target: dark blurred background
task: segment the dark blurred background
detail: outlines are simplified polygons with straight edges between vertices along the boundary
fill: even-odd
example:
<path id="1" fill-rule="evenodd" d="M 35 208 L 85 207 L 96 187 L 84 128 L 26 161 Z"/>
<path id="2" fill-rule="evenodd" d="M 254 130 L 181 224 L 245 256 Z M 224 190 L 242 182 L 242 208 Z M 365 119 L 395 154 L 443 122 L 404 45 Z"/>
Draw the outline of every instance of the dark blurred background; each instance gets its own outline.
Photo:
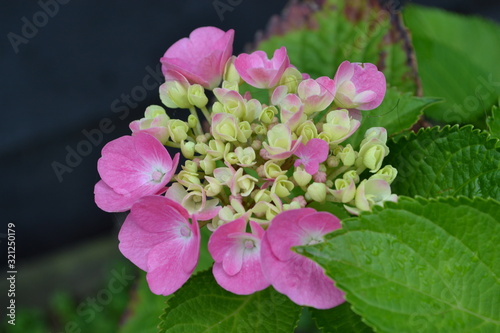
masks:
<path id="1" fill-rule="evenodd" d="M 159 59 L 170 45 L 200 26 L 214 25 L 224 30 L 234 28 L 235 32 L 234 54 L 242 52 L 245 43 L 253 41 L 256 31 L 264 29 L 270 17 L 281 12 L 287 0 L 157 1 L 84 1 L 54 0 L 26 1 L 2 1 L 0 17 L 1 119 L 0 161 L 1 207 L 0 245 L 2 249 L 0 262 L 4 265 L 7 224 L 14 223 L 16 234 L 16 257 L 21 285 L 24 266 L 25 279 L 42 275 L 46 277 L 62 275 L 48 268 L 46 263 L 57 262 L 59 256 L 78 248 L 93 247 L 96 256 L 118 255 L 116 235 L 119 226 L 117 216 L 100 211 L 93 202 L 93 186 L 99 180 L 96 163 L 104 144 L 122 135 L 129 134 L 128 123 L 142 117 L 146 105 L 159 103 L 157 88 L 161 82 Z M 469 14 L 478 14 L 498 21 L 500 17 L 499 1 L 420 0 L 414 2 Z M 76 260 L 61 270 L 69 276 L 82 264 Z M 25 302 L 36 303 L 36 297 L 24 297 Z M 216 7 L 217 3 L 227 4 L 226 10 Z M 101 129 L 103 121 L 111 123 L 105 130 Z M 113 239 L 107 243 L 102 239 Z"/>

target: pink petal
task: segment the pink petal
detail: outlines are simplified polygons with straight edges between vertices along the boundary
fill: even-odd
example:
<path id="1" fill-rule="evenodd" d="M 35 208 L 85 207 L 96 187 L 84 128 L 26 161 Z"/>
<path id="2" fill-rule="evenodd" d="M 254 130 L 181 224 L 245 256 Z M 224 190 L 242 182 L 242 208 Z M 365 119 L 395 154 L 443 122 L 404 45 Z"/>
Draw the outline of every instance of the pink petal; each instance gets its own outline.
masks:
<path id="1" fill-rule="evenodd" d="M 334 307 L 344 302 L 343 292 L 336 288 L 333 281 L 325 275 L 321 267 L 309 259 L 301 256 L 295 253 L 286 261 L 279 260 L 272 252 L 269 238 L 267 232 L 262 242 L 261 256 L 262 260 L 262 268 L 265 275 L 277 291 L 286 295 L 295 303 L 302 306 L 311 306 L 320 309 L 326 309 Z"/>
<path id="2" fill-rule="evenodd" d="M 329 146 L 327 142 L 321 139 L 314 138 L 309 140 L 306 145 L 301 143 L 297 149 L 294 154 L 299 157 L 299 160 L 295 161 L 295 166 L 300 166 L 298 165 L 303 164 L 305 168 L 305 171 L 312 175 L 318 172 L 319 164 L 324 162 L 328 157 L 329 150 Z"/>
<path id="3" fill-rule="evenodd" d="M 162 196 L 147 196 L 140 199 L 132 208 L 130 214 L 136 223 L 143 229 L 149 232 L 166 232 L 177 233 L 177 229 L 181 226 L 186 224 L 189 218 L 189 214 L 179 203 Z"/>
<path id="4" fill-rule="evenodd" d="M 126 194 L 122 195 L 117 193 L 102 180 L 95 184 L 94 192 L 95 200 L 97 206 L 104 211 L 109 212 L 123 212 L 129 210 L 131 207 L 140 197 L 136 195 Z"/>
<path id="5" fill-rule="evenodd" d="M 167 239 L 167 235 L 164 233 L 150 233 L 139 227 L 130 214 L 129 213 L 122 226 L 118 235 L 118 238 L 120 242 L 119 249 L 123 255 L 142 270 L 147 271 L 147 255 L 152 248 Z"/>
<path id="6" fill-rule="evenodd" d="M 222 261 L 228 248 L 232 247 L 234 240 L 228 237 L 228 235 L 233 233 L 240 232 L 244 231 L 246 226 L 246 221 L 242 218 L 240 218 L 220 226 L 216 230 L 211 236 L 208 244 L 208 248 L 212 256 L 215 261 Z"/>
<path id="7" fill-rule="evenodd" d="M 295 254 L 290 250 L 292 246 L 302 245 L 301 243 L 304 232 L 299 226 L 298 223 L 300 219 L 308 215 L 317 212 L 311 208 L 304 208 L 302 209 L 297 209 L 285 211 L 277 215 L 272 221 L 264 237 L 265 239 L 267 237 L 272 245 L 272 253 L 280 260 L 287 261 Z M 273 232 L 268 232 L 272 228 Z"/>

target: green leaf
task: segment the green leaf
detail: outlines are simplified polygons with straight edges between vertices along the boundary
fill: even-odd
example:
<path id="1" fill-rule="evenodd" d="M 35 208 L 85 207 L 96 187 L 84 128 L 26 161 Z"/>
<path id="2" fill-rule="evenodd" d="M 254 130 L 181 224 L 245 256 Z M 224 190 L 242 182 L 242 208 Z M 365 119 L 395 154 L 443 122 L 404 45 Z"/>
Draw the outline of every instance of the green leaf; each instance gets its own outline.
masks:
<path id="1" fill-rule="evenodd" d="M 401 137 L 397 142 L 391 141 L 388 144 L 390 151 L 384 163 L 394 166 L 398 171 L 398 175 L 391 185 L 393 192 L 399 195 L 431 197 L 464 195 L 471 198 L 477 196 L 485 198 L 491 197 L 500 201 L 500 148 L 495 147 L 499 139 L 491 139 L 488 133 L 475 130 L 470 126 L 460 128 L 456 126 L 451 127 L 447 126 L 441 129 L 437 127 L 420 130 L 417 134 L 413 133 L 406 137 Z"/>
<path id="2" fill-rule="evenodd" d="M 395 88 L 389 88 L 386 93 L 384 100 L 378 108 L 368 111 L 361 111 L 362 115 L 361 124 L 360 128 L 345 143 L 351 143 L 356 150 L 363 138 L 366 131 L 372 127 L 385 127 L 389 136 L 393 135 L 410 128 L 417 122 L 424 109 L 428 107 L 434 103 L 438 102 L 438 99 L 430 98 L 421 98 L 412 96 L 411 93 L 402 94 Z"/>
<path id="3" fill-rule="evenodd" d="M 445 103 L 435 105 L 426 110 L 425 115 L 435 120 L 447 123 L 472 123 L 483 128 L 485 111 L 491 108 L 500 94 L 500 69 L 498 65 L 500 50 L 500 26 L 491 22 L 475 17 L 467 17 L 439 10 L 416 6 L 408 6 L 404 12 L 405 23 L 412 33 L 412 39 L 416 54 L 424 95 L 429 96 L 438 96 L 446 99 Z"/>
<path id="4" fill-rule="evenodd" d="M 236 295 L 221 288 L 216 282 L 210 270 L 200 273 L 193 277 L 168 301 L 160 328 L 160 333 L 171 332 L 187 332 L 191 333 L 204 332 L 292 332 L 296 326 L 301 312 L 301 307 L 293 303 L 285 296 L 271 288 L 246 296 Z"/>
<path id="5" fill-rule="evenodd" d="M 492 135 L 498 138 L 500 138 L 500 110 L 499 106 L 496 105 L 492 107 L 491 116 L 487 118 L 487 122 L 488 130 Z"/>
<path id="6" fill-rule="evenodd" d="M 300 71 L 308 73 L 314 78 L 321 76 L 333 77 L 339 65 L 345 60 L 353 62 L 369 62 L 377 65 L 379 70 L 383 71 L 389 84 L 397 87 L 402 91 L 416 93 L 418 78 L 414 64 L 414 57 L 406 30 L 402 27 L 398 15 L 392 9 L 392 13 L 380 7 L 376 1 L 357 1 L 329 0 L 323 2 L 318 9 L 302 4 L 291 5 L 284 14 L 280 21 L 274 21 L 268 37 L 257 45 L 256 49 L 263 50 L 269 55 L 282 46 L 286 47 L 292 64 L 296 66 Z M 297 13 L 305 13 L 302 17 L 297 17 Z"/>
<path id="7" fill-rule="evenodd" d="M 345 209 L 343 204 L 339 203 L 325 201 L 324 203 L 313 201 L 307 206 L 314 209 L 318 211 L 323 211 L 328 212 L 334 215 L 340 219 L 341 220 L 351 217 L 352 215 L 348 213 Z"/>
<path id="8" fill-rule="evenodd" d="M 344 221 L 343 228 L 328 235 L 324 243 L 296 249 L 323 266 L 328 276 L 335 280 L 338 287 L 346 292 L 346 299 L 363 318 L 379 332 L 500 332 L 500 319 L 497 312 L 500 307 L 500 226 L 500 202 L 490 199 L 476 198 L 472 200 L 465 197 L 429 200 L 400 197 L 399 203 L 387 203 L 386 208 L 377 207 L 373 213 L 366 213 L 357 218 Z"/>
<path id="9" fill-rule="evenodd" d="M 317 325 L 323 333 L 370 333 L 374 332 L 373 329 L 366 325 L 362 320 L 360 316 L 353 312 L 349 303 L 346 302 L 331 309 L 325 310 L 311 309 L 312 315 Z"/>

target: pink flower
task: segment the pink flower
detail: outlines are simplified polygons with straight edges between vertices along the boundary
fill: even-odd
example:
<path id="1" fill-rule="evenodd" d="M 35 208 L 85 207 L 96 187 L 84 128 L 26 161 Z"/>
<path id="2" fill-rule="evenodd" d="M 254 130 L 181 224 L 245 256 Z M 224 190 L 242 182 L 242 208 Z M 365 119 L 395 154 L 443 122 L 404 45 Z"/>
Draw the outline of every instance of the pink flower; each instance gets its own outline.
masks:
<path id="1" fill-rule="evenodd" d="M 271 88 L 276 86 L 285 70 L 290 64 L 285 46 L 281 48 L 275 51 L 272 59 L 268 60 L 266 53 L 263 51 L 256 51 L 250 54 L 241 53 L 235 60 L 234 64 L 239 74 L 246 83 L 258 88 Z"/>
<path id="2" fill-rule="evenodd" d="M 324 110 L 333 102 L 335 95 L 336 88 L 335 85 L 335 81 L 325 76 L 315 80 L 311 79 L 306 79 L 299 84 L 297 93 L 301 100 L 303 101 L 305 110 L 303 111 L 308 115 L 309 115 L 315 112 Z"/>
<path id="3" fill-rule="evenodd" d="M 120 212 L 129 210 L 134 203 L 144 196 L 158 194 L 171 179 L 176 170 L 179 159 L 179 153 L 172 159 L 163 145 L 151 135 L 143 133 L 138 133 L 133 136 L 123 136 L 106 144 L 102 150 L 102 156 L 98 161 L 98 171 L 102 179 L 95 186 L 94 192 L 96 205 L 106 212 Z"/>
<path id="4" fill-rule="evenodd" d="M 315 262 L 294 252 L 291 248 L 295 246 L 316 244 L 323 241 L 323 235 L 341 227 L 339 219 L 329 213 L 316 211 L 310 208 L 298 209 L 285 211 L 277 215 L 271 222 L 262 240 L 261 259 L 264 274 L 278 292 L 285 294 L 294 302 L 300 305 L 311 306 L 320 309 L 332 308 L 344 302 L 343 292 L 336 288 L 333 281 L 325 275 L 324 270 Z"/>
<path id="5" fill-rule="evenodd" d="M 314 138 L 309 140 L 306 145 L 300 143 L 298 148 L 293 154 L 300 158 L 296 160 L 294 166 L 296 167 L 302 164 L 304 167 L 305 171 L 311 175 L 317 174 L 319 168 L 319 164 L 324 162 L 328 157 L 329 150 L 329 146 L 327 142 L 321 139 Z"/>
<path id="6" fill-rule="evenodd" d="M 252 233 L 245 232 L 246 228 L 246 222 L 244 218 L 240 218 L 231 222 L 219 226 L 211 236 L 208 244 L 208 248 L 215 262 L 213 268 L 213 274 L 218 284 L 225 289 L 236 294 L 247 295 L 266 288 L 270 285 L 264 276 L 261 268 L 260 249 L 261 240 L 264 234 L 263 228 L 255 222 L 250 221 L 250 225 Z"/>
<path id="7" fill-rule="evenodd" d="M 148 196 L 141 199 L 133 206 L 120 231 L 118 237 L 120 241 L 119 248 L 123 255 L 140 268 L 147 272 L 146 278 L 151 291 L 156 294 L 167 295 L 174 293 L 189 279 L 198 262 L 200 245 L 200 234 L 199 225 L 195 219 L 191 225 L 189 221 L 189 216 L 186 210 L 176 202 L 161 196 Z"/>
<path id="8" fill-rule="evenodd" d="M 386 90 L 386 80 L 384 74 L 378 70 L 375 65 L 368 63 L 351 63 L 345 60 L 339 67 L 334 78 L 336 85 L 336 91 L 335 100 L 338 105 L 343 108 L 354 108 L 362 110 L 371 110 L 377 107 L 382 103 Z"/>
<path id="9" fill-rule="evenodd" d="M 197 83 L 208 89 L 213 89 L 219 85 L 223 75 L 226 62 L 231 57 L 232 51 L 232 45 L 234 37 L 234 30 L 230 30 L 226 32 L 214 27 L 201 27 L 193 31 L 188 38 L 184 38 L 176 42 L 168 49 L 160 60 L 162 64 L 162 71 L 173 70 L 178 72 L 185 76 L 191 84 Z"/>

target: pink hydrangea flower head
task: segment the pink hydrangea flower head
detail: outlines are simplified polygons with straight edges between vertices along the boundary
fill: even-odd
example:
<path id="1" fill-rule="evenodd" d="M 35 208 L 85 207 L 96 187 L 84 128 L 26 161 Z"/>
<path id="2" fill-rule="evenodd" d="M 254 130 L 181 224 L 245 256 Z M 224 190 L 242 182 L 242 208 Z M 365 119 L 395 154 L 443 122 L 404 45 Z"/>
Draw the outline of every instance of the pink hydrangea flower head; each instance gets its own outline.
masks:
<path id="1" fill-rule="evenodd" d="M 341 227 L 339 219 L 327 212 L 318 212 L 310 208 L 301 208 L 282 212 L 273 218 L 263 238 L 261 252 L 262 266 L 264 274 L 278 292 L 285 294 L 294 302 L 300 305 L 314 307 L 320 309 L 332 308 L 344 302 L 343 292 L 336 288 L 333 281 L 325 275 L 324 270 L 316 263 L 309 259 L 294 252 L 291 248 L 295 246 L 316 244 L 323 241 L 323 235 Z"/>
<path id="2" fill-rule="evenodd" d="M 275 51 L 272 59 L 269 59 L 264 51 L 256 51 L 250 54 L 241 53 L 235 60 L 234 64 L 239 74 L 246 83 L 258 88 L 270 88 L 275 87 L 278 83 L 285 70 L 289 67 L 290 63 L 285 46 Z"/>
<path id="3" fill-rule="evenodd" d="M 191 84 L 197 83 L 208 89 L 213 89 L 219 85 L 223 76 L 226 63 L 232 54 L 232 47 L 234 36 L 234 30 L 229 30 L 225 32 L 215 27 L 201 27 L 193 31 L 188 38 L 184 38 L 176 42 L 168 49 L 160 60 L 162 64 L 162 71 L 165 72 L 170 69 L 178 72 L 185 76 Z"/>
<path id="4" fill-rule="evenodd" d="M 147 272 L 146 279 L 152 292 L 159 295 L 168 295 L 173 293 L 181 287 L 190 277 L 198 262 L 200 245 L 200 235 L 199 226 L 195 219 L 190 224 L 188 213 L 180 204 L 162 196 L 146 196 L 133 205 L 130 213 L 123 224 L 118 236 L 120 242 L 119 248 L 123 255 L 140 268 Z"/>
<path id="5" fill-rule="evenodd" d="M 311 79 L 306 79 L 299 84 L 297 92 L 299 97 L 303 101 L 305 110 L 303 111 L 308 115 L 309 115 L 315 112 L 324 110 L 332 103 L 335 97 L 336 86 L 335 85 L 335 81 L 325 76 L 323 76 L 315 80 Z"/>
<path id="6" fill-rule="evenodd" d="M 376 66 L 370 63 L 351 63 L 345 60 L 339 67 L 334 78 L 336 85 L 336 89 L 335 100 L 338 105 L 343 108 L 353 108 L 363 110 L 371 110 L 379 106 L 382 102 L 384 98 L 386 90 L 386 80 L 384 74 L 378 70 Z"/>
<path id="7" fill-rule="evenodd" d="M 293 153 L 299 158 L 295 161 L 294 166 L 296 167 L 300 165 L 304 166 L 305 171 L 311 175 L 313 175 L 317 173 L 319 169 L 319 164 L 324 162 L 328 158 L 329 148 L 329 144 L 325 141 L 321 139 L 314 138 L 309 140 L 306 145 L 300 142 L 298 149 Z"/>
<path id="8" fill-rule="evenodd" d="M 220 286 L 227 290 L 236 294 L 245 295 L 251 294 L 257 291 L 267 288 L 270 284 L 264 276 L 261 265 L 260 248 L 261 240 L 264 234 L 264 229 L 256 222 L 250 221 L 251 233 L 245 232 L 247 223 L 244 218 L 240 218 L 231 222 L 219 226 L 211 236 L 208 244 L 208 248 L 215 262 L 213 268 L 213 273 L 216 280 Z"/>
<path id="9" fill-rule="evenodd" d="M 96 205 L 106 212 L 120 212 L 129 210 L 134 203 L 144 196 L 158 194 L 171 179 L 176 170 L 179 159 L 179 152 L 173 159 L 163 145 L 154 137 L 145 133 L 138 133 L 133 136 L 123 136 L 106 144 L 102 150 L 102 156 L 98 161 L 98 171 L 102 179 L 95 186 L 94 192 Z"/>

